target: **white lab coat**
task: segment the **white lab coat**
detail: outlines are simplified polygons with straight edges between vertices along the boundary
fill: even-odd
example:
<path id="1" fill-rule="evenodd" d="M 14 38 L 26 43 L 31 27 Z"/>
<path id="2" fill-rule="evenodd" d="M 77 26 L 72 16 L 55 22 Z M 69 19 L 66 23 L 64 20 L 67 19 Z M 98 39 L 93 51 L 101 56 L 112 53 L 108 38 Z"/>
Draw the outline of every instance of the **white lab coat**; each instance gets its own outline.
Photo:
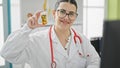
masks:
<path id="1" fill-rule="evenodd" d="M 50 49 L 49 34 L 48 36 L 49 29 L 41 31 L 39 31 L 39 30 L 34 33 L 31 34 L 32 29 L 31 29 L 26 25 L 18 31 L 14 33 L 11 34 L 6 41 L 4 47 L 1 52 L 1 56 L 5 58 L 8 61 L 12 63 L 20 64 L 27 63 L 32 67 L 30 68 L 51 68 L 51 53 Z M 82 34 L 79 34 L 82 39 L 82 43 L 81 45 L 78 39 L 77 40 L 77 44 L 74 43 L 74 39 L 73 38 L 74 34 L 71 30 L 72 34 L 71 33 L 72 40 L 70 46 L 69 56 L 62 46 L 55 33 L 53 27 L 52 28 L 52 37 L 54 53 L 55 60 L 57 64 L 57 67 L 55 68 L 99 68 L 100 60 L 99 56 L 92 45 L 90 43 Z M 83 57 L 78 54 L 78 50 L 85 56 Z M 86 56 L 89 54 L 89 57 Z"/>

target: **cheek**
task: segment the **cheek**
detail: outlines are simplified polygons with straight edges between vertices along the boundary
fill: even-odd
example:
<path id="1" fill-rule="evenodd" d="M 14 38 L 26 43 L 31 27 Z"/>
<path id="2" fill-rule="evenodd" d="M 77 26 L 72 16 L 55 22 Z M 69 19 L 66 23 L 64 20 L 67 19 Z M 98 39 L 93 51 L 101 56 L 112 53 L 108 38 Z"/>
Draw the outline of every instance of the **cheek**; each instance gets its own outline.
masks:
<path id="1" fill-rule="evenodd" d="M 55 22 L 58 22 L 59 20 L 59 18 L 56 14 L 54 17 Z"/>
<path id="2" fill-rule="evenodd" d="M 59 21 L 60 20 L 56 17 L 54 17 L 54 20 L 57 25 Z"/>
<path id="3" fill-rule="evenodd" d="M 57 15 L 55 13 L 54 18 L 55 21 L 57 19 Z"/>
<path id="4" fill-rule="evenodd" d="M 75 23 L 75 20 L 71 20 L 72 24 Z"/>

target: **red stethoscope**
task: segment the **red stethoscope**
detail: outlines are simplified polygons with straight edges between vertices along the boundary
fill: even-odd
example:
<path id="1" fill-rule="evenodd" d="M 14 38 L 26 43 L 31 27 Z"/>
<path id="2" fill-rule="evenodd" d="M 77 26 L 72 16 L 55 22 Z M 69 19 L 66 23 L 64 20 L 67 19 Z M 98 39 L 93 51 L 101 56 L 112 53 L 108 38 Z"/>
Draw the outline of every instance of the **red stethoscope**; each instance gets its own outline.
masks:
<path id="1" fill-rule="evenodd" d="M 51 64 L 51 68 L 56 68 L 56 63 L 54 59 L 53 47 L 52 40 L 52 34 L 51 36 L 52 29 L 52 25 L 49 30 L 49 36 L 50 44 L 51 56 L 51 62 L 52 60 Z M 82 42 L 82 38 L 81 40 L 80 35 L 79 37 L 73 29 L 72 30 L 74 33 L 74 39 L 75 45 L 77 43 L 76 38 L 78 38 L 81 44 Z M 79 55 L 83 55 L 80 53 L 79 51 Z"/>

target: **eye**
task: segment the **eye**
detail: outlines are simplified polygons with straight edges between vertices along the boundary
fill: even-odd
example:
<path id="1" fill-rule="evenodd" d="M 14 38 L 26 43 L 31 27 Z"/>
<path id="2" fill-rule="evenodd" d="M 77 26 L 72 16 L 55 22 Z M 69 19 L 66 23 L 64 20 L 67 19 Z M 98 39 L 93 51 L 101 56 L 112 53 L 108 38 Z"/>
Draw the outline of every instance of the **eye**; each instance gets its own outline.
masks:
<path id="1" fill-rule="evenodd" d="M 66 10 L 62 9 L 60 11 L 61 14 L 66 14 Z"/>
<path id="2" fill-rule="evenodd" d="M 75 14 L 75 12 L 69 12 L 69 14 L 70 16 L 74 16 Z"/>
<path id="3" fill-rule="evenodd" d="M 77 17 L 78 14 L 75 12 L 69 12 L 69 16 L 72 17 Z"/>

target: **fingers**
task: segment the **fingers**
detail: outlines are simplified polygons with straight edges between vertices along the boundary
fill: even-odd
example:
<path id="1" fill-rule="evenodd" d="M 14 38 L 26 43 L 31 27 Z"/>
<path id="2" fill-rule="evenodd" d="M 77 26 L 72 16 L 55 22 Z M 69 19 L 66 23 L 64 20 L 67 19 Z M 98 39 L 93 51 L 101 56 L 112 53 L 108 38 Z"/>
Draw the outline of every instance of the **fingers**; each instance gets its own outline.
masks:
<path id="1" fill-rule="evenodd" d="M 38 20 L 40 17 L 41 12 L 44 12 L 42 11 L 38 11 L 34 14 L 35 20 L 35 24 L 38 24 Z"/>
<path id="2" fill-rule="evenodd" d="M 28 18 L 28 26 L 32 29 L 39 27 L 43 27 L 45 25 L 39 24 L 38 25 L 38 20 L 40 16 L 40 13 L 43 11 L 37 11 L 33 16 Z"/>
<path id="3" fill-rule="evenodd" d="M 34 14 L 37 20 L 39 19 L 40 15 L 41 12 L 44 12 L 42 11 L 36 11 L 38 12 L 34 12 L 36 13 Z"/>
<path id="4" fill-rule="evenodd" d="M 36 19 L 38 20 L 40 16 L 41 11 L 37 11 L 35 14 Z"/>
<path id="5" fill-rule="evenodd" d="M 27 16 L 27 18 L 32 17 L 34 15 L 32 13 L 28 13 Z"/>
<path id="6" fill-rule="evenodd" d="M 34 17 L 30 17 L 28 20 L 28 25 L 32 30 L 33 28 L 34 24 L 35 25 L 34 21 L 35 22 L 33 18 Z"/>
<path id="7" fill-rule="evenodd" d="M 38 25 L 35 26 L 37 27 L 42 27 L 46 26 L 42 24 L 38 24 Z"/>

